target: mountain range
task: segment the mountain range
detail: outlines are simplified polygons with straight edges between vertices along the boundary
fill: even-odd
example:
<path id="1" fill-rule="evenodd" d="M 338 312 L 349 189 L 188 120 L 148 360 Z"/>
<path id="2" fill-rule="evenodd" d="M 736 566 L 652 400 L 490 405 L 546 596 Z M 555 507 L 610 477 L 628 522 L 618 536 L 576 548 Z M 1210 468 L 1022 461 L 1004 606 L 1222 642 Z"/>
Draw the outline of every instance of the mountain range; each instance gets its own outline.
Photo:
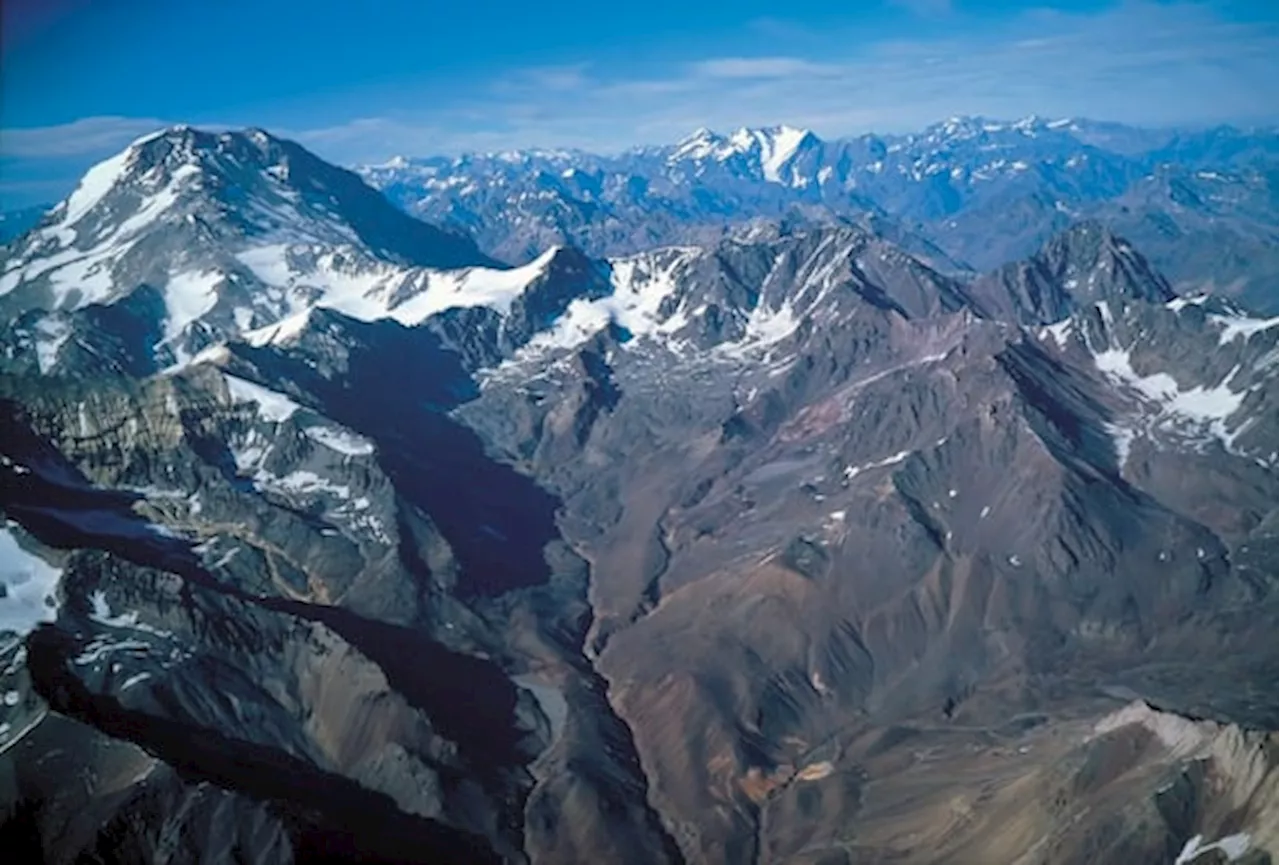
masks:
<path id="1" fill-rule="evenodd" d="M 1029 252 L 980 267 L 884 204 L 894 187 L 936 226 L 958 215 L 926 166 L 911 180 L 898 140 L 885 144 L 878 175 L 843 159 L 858 147 L 787 130 L 697 135 L 675 148 L 633 152 L 626 172 L 578 154 L 510 154 L 346 171 L 262 130 L 218 133 L 177 126 L 144 138 L 89 171 L 74 192 L 0 253 L 0 844 L 40 862 L 197 862 L 1054 863 L 1277 861 L 1278 319 L 1260 317 L 1220 278 L 1172 281 L 1105 217 L 1019 232 Z M 1064 134 L 1120 164 L 1232 164 L 1232 191 L 1273 170 L 1274 135 L 1159 136 L 1115 126 L 956 122 L 946 141 L 1022 138 L 1052 150 Z M 973 202 L 1021 201 L 1021 176 L 1068 176 L 992 158 L 1004 194 L 971 173 L 963 184 Z M 1165 199 L 1138 168 L 1105 202 Z M 562 211 L 570 184 L 595 205 Z M 794 210 L 817 183 L 818 215 Z M 1242 202 L 1227 232 L 1255 223 Z"/>
<path id="2" fill-rule="evenodd" d="M 640 148 L 610 158 L 572 151 L 534 150 L 446 158 L 399 159 L 358 169 L 364 178 L 413 215 L 471 232 L 492 255 L 517 264 L 532 259 L 551 245 L 569 243 L 597 256 L 628 254 L 661 245 L 709 242 L 750 220 L 786 220 L 806 224 L 852 224 L 873 230 L 950 273 L 981 272 L 1032 254 L 1053 235 L 1082 219 L 1096 219 L 1140 246 L 1179 291 L 1217 290 L 1267 314 L 1277 312 L 1277 140 L 1277 130 L 1213 129 L 1154 131 L 1083 120 L 1046 120 L 1033 117 L 1012 123 L 962 116 L 909 135 L 869 135 L 826 141 L 807 131 L 786 127 L 742 129 L 726 136 L 702 129 L 673 146 Z"/>

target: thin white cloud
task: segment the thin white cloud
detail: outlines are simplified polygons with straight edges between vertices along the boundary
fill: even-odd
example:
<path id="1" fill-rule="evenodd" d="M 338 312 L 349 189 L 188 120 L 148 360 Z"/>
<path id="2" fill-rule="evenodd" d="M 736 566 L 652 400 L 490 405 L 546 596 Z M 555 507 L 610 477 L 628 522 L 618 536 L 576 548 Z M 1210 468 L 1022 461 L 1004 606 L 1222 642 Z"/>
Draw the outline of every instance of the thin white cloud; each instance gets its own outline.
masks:
<path id="1" fill-rule="evenodd" d="M 499 79 L 493 88 L 498 91 L 531 87 L 551 91 L 572 91 L 589 83 L 588 72 L 590 64 L 581 63 L 563 66 L 537 67 L 523 69 L 505 79 Z"/>
<path id="2" fill-rule="evenodd" d="M 418 117 L 401 117 L 388 141 L 404 144 L 403 152 L 418 154 L 536 146 L 563 146 L 614 152 L 636 144 L 672 141 L 703 125 L 718 129 L 781 123 L 808 127 L 827 137 L 871 131 L 904 132 L 959 113 L 1012 118 L 1032 114 L 1089 117 L 1148 125 L 1265 121 L 1277 112 L 1277 68 L 1274 34 L 1264 26 L 1225 22 L 1206 5 L 1129 2 L 1101 13 L 1074 14 L 1036 9 L 1001 27 L 948 28 L 949 35 L 865 44 L 846 33 L 812 34 L 806 39 L 793 28 L 790 41 L 811 47 L 810 53 L 704 58 L 674 64 L 641 77 L 610 77 L 593 69 L 575 68 L 573 86 L 555 90 L 530 83 Z M 430 129 L 430 135 L 415 135 L 414 128 Z M 355 159 L 335 149 L 329 156 Z"/>
<path id="3" fill-rule="evenodd" d="M 902 7 L 921 17 L 930 18 L 942 17 L 950 14 L 953 10 L 952 0 L 890 0 L 891 5 Z"/>
<path id="4" fill-rule="evenodd" d="M 79 119 L 69 123 L 45 127 L 21 129 L 0 129 L 0 156 L 18 158 L 70 157 L 99 154 L 121 149 L 137 138 L 168 124 L 164 121 L 152 118 L 138 118 L 114 116 L 99 116 Z"/>
<path id="5" fill-rule="evenodd" d="M 839 75 L 843 68 L 835 64 L 817 63 L 795 57 L 725 57 L 707 60 L 692 64 L 694 73 L 711 79 L 789 79 L 805 77 L 825 77 Z"/>

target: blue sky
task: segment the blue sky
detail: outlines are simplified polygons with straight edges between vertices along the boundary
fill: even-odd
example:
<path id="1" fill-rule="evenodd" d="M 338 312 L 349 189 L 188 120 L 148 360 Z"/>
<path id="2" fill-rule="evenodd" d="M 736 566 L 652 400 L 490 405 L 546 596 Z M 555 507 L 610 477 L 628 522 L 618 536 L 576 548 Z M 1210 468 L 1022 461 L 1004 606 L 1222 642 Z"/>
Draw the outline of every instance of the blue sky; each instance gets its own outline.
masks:
<path id="1" fill-rule="evenodd" d="M 0 9 L 0 207 L 52 201 L 66 193 L 84 168 L 155 127 L 178 122 L 215 126 L 261 126 L 294 138 L 337 162 L 377 161 L 390 157 L 531 146 L 569 146 L 606 151 L 675 140 L 696 128 L 789 123 L 831 136 L 869 131 L 903 132 L 955 114 L 1082 116 L 1144 125 L 1277 122 L 1277 5 L 1263 2 L 969 2 L 965 0 L 813 0 L 709 2 L 649 0 L 639 3 L 421 2 L 308 0 L 8 0 Z"/>

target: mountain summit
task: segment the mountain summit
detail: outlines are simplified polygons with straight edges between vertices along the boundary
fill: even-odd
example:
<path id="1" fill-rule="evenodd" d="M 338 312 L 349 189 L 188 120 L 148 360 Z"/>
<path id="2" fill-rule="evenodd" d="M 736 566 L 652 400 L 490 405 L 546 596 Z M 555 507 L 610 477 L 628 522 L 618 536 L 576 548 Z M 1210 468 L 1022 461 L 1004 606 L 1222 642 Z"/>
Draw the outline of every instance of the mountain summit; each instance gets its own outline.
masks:
<path id="1" fill-rule="evenodd" d="M 1099 302 L 1125 302 L 1135 300 L 1159 304 L 1173 301 L 1176 295 L 1169 285 L 1126 240 L 1118 237 L 1098 222 L 1086 221 L 1077 224 L 1053 238 L 1028 261 L 1011 263 L 973 282 L 969 290 L 997 316 L 1011 318 L 1026 324 L 1054 324 L 1077 310 Z"/>
<path id="2" fill-rule="evenodd" d="M 157 223 L 168 228 L 185 221 L 212 230 L 234 232 L 250 238 L 355 243 L 394 262 L 417 266 L 454 267 L 494 263 L 480 255 L 465 235 L 438 230 L 397 213 L 353 174 L 321 160 L 303 148 L 258 129 L 217 133 L 178 126 L 140 138 L 121 153 L 91 168 L 72 195 L 41 224 L 41 239 L 54 238 L 63 245 L 78 248 L 107 237 L 134 239 Z"/>
<path id="3" fill-rule="evenodd" d="M 321 249 L 342 255 L 330 286 L 348 285 L 358 272 L 374 280 L 389 269 L 501 268 L 462 233 L 435 228 L 396 209 L 355 174 L 322 161 L 298 145 L 257 130 L 215 133 L 179 126 L 146 136 L 89 170 L 73 193 L 6 249 L 0 277 L 0 312 L 33 307 L 69 311 L 91 304 L 114 302 L 144 287 L 159 293 L 166 310 L 163 346 L 173 357 L 188 355 L 216 333 L 238 331 L 288 315 L 307 302 L 303 295 L 254 290 L 255 282 L 286 279 L 289 257 L 306 257 Z M 214 325 L 214 331 L 187 332 L 195 321 Z"/>
<path id="4" fill-rule="evenodd" d="M 727 137 L 718 135 L 704 128 L 678 143 L 667 157 L 668 164 L 675 166 L 685 162 L 700 163 L 708 161 L 719 163 L 737 162 L 739 171 L 746 171 L 766 182 L 793 185 L 808 182 L 802 172 L 797 172 L 795 162 L 805 153 L 821 146 L 819 139 L 809 131 L 785 126 L 760 129 L 741 128 Z"/>

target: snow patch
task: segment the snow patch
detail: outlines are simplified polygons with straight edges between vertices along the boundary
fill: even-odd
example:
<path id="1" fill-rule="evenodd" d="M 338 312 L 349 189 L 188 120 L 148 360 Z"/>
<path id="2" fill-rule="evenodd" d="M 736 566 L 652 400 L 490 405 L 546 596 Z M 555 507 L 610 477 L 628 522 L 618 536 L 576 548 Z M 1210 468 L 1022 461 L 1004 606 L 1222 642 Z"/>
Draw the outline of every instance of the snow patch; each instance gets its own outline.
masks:
<path id="1" fill-rule="evenodd" d="M 133 149 L 127 149 L 91 167 L 85 174 L 76 188 L 66 200 L 62 209 L 60 224 L 64 226 L 73 226 L 101 201 L 113 188 L 129 167 L 134 155 Z"/>
<path id="2" fill-rule="evenodd" d="M 218 302 L 217 286 L 225 279 L 219 271 L 185 273 L 170 277 L 165 289 L 165 302 L 167 313 L 164 329 L 163 342 L 169 342 L 180 336 L 189 324 L 207 314 Z"/>
<path id="3" fill-rule="evenodd" d="M 289 295 L 291 315 L 301 314 L 309 306 L 333 309 L 362 321 L 390 318 L 404 325 L 416 325 L 428 317 L 451 308 L 487 307 L 506 315 L 512 303 L 543 272 L 558 250 L 554 248 L 523 267 L 505 270 L 477 267 L 449 271 L 406 268 L 367 258 L 357 250 L 343 247 L 312 257 L 310 248 L 277 243 L 242 252 L 236 257 L 263 282 Z M 282 334 L 254 336 L 255 341 L 280 339 Z"/>
<path id="4" fill-rule="evenodd" d="M 571 302 L 553 328 L 534 337 L 522 353 L 527 355 L 554 348 L 571 348 L 584 342 L 607 327 L 611 322 L 625 329 L 635 338 L 676 331 L 685 323 L 685 317 L 676 313 L 664 321 L 661 314 L 662 304 L 676 291 L 676 277 L 690 257 L 682 253 L 669 262 L 660 262 L 648 254 L 613 260 L 610 281 L 612 291 L 609 296 L 595 299 L 577 299 Z"/>
<path id="5" fill-rule="evenodd" d="M 54 308 L 80 308 L 91 303 L 106 301 L 111 295 L 115 284 L 111 266 L 131 248 L 132 241 L 115 243 L 109 241 L 84 253 L 73 249 L 35 262 L 17 274 L 18 278 L 9 286 L 0 285 L 0 294 L 16 286 L 18 281 L 31 279 L 47 270 Z M 73 297 L 77 299 L 74 304 L 68 303 Z M 11 275 L 6 273 L 5 280 Z"/>
<path id="6" fill-rule="evenodd" d="M 863 472 L 872 469 L 890 466 L 906 460 L 913 452 L 908 450 L 899 452 L 884 459 L 860 466 L 847 466 L 844 470 L 843 475 L 846 480 L 851 480 Z"/>
<path id="7" fill-rule="evenodd" d="M 757 136 L 762 148 L 762 169 L 766 180 L 773 182 L 782 182 L 780 172 L 787 162 L 794 157 L 801 143 L 808 133 L 804 130 L 783 126 L 771 137 L 764 135 Z"/>
<path id="8" fill-rule="evenodd" d="M 1219 338 L 1219 345 L 1226 345 L 1241 337 L 1248 341 L 1253 334 L 1275 328 L 1280 324 L 1280 317 L 1275 317 L 1268 319 L 1261 319 L 1244 316 L 1209 315 L 1208 319 L 1212 324 L 1221 327 Z"/>
<path id="9" fill-rule="evenodd" d="M 229 394 L 235 402 L 257 402 L 259 416 L 268 421 L 278 423 L 284 422 L 302 407 L 284 395 L 235 376 L 224 374 Z"/>
<path id="10" fill-rule="evenodd" d="M 1104 428 L 1112 437 L 1118 468 L 1122 470 L 1127 464 L 1132 444 L 1137 434 L 1133 429 L 1117 424 L 1107 423 Z"/>
<path id="11" fill-rule="evenodd" d="M 38 366 L 41 374 L 48 374 L 56 365 L 58 353 L 70 337 L 71 333 L 71 326 L 65 320 L 52 316 L 45 316 L 36 325 L 37 338 L 35 343 Z"/>
<path id="12" fill-rule="evenodd" d="M 15 633 L 23 637 L 41 623 L 54 621 L 57 615 L 56 590 L 63 571 L 22 548 L 9 528 L 0 528 L 0 586 L 4 590 L 0 598 L 0 632 Z"/>
<path id="13" fill-rule="evenodd" d="M 226 345 L 215 345 L 201 350 L 185 361 L 179 362 L 164 370 L 164 374 L 170 374 L 175 373 L 191 366 L 207 363 L 214 365 L 219 365 L 229 362 L 231 355 L 230 351 Z"/>
<path id="14" fill-rule="evenodd" d="M 1175 861 L 1173 865 L 1189 865 L 1202 855 L 1215 850 L 1220 851 L 1226 858 L 1228 862 L 1233 862 L 1244 856 L 1251 846 L 1251 836 L 1245 832 L 1226 836 L 1218 841 L 1206 844 L 1202 835 L 1196 835 L 1189 839 Z"/>
<path id="15" fill-rule="evenodd" d="M 125 680 L 121 686 L 119 691 L 124 691 L 152 677 L 152 674 L 148 672 L 143 672 L 134 675 Z"/>
<path id="16" fill-rule="evenodd" d="M 1041 337 L 1052 336 L 1060 351 L 1065 350 L 1068 338 L 1072 331 L 1073 320 L 1069 317 L 1059 322 L 1046 326 L 1041 329 Z"/>
<path id="17" fill-rule="evenodd" d="M 1210 299 L 1210 295 L 1206 294 L 1192 296 L 1184 296 L 1175 298 L 1165 304 L 1166 308 L 1175 312 L 1179 312 L 1186 307 L 1190 305 L 1202 305 Z"/>
<path id="18" fill-rule="evenodd" d="M 307 427 L 304 431 L 307 436 L 331 450 L 350 456 L 365 456 L 374 453 L 374 446 L 367 439 L 345 430 L 321 426 Z"/>
<path id="19" fill-rule="evenodd" d="M 1106 327 L 1108 333 L 1114 325 L 1114 317 L 1107 300 L 1097 301 L 1095 305 Z"/>
<path id="20" fill-rule="evenodd" d="M 1230 389 L 1229 383 L 1239 371 L 1239 366 L 1231 370 L 1216 386 L 1208 387 L 1201 385 L 1183 391 L 1175 379 L 1166 373 L 1160 372 L 1142 376 L 1133 369 L 1130 352 L 1122 349 L 1111 348 L 1095 354 L 1095 363 L 1098 369 L 1114 382 L 1139 394 L 1155 406 L 1157 414 L 1157 424 L 1187 422 L 1206 428 L 1210 434 L 1220 439 L 1229 449 L 1235 436 L 1227 430 L 1226 421 L 1239 410 L 1248 391 L 1235 392 Z"/>
<path id="21" fill-rule="evenodd" d="M 134 652 L 140 654 L 149 654 L 152 648 L 150 643 L 134 639 L 129 639 L 114 641 L 103 638 L 99 638 L 89 643 L 81 653 L 74 659 L 74 663 L 82 666 L 99 663 L 109 654 L 120 651 Z"/>
<path id="22" fill-rule="evenodd" d="M 117 239 L 134 236 L 155 222 L 179 200 L 181 185 L 185 179 L 200 174 L 200 169 L 192 165 L 183 165 L 174 171 L 168 184 L 163 188 L 146 197 L 135 213 L 119 225 L 112 236 Z"/>
<path id="23" fill-rule="evenodd" d="M 231 448 L 233 457 L 238 471 L 244 473 L 254 469 L 262 463 L 270 449 L 270 444 L 255 430 L 251 430 L 243 442 L 233 442 Z"/>
<path id="24" fill-rule="evenodd" d="M 336 484 L 310 471 L 300 470 L 279 478 L 264 472 L 259 472 L 255 477 L 255 483 L 261 488 L 273 491 L 300 495 L 327 494 L 344 499 L 351 499 L 351 491 L 349 487 Z"/>
<path id="25" fill-rule="evenodd" d="M 163 637 L 171 636 L 170 632 L 159 629 L 139 620 L 139 612 L 130 610 L 118 615 L 113 615 L 105 594 L 102 590 L 95 590 L 89 597 L 91 607 L 89 618 L 93 621 L 110 627 L 131 629 Z"/>
<path id="26" fill-rule="evenodd" d="M 430 316 L 450 308 L 486 306 L 506 316 L 511 305 L 535 279 L 541 276 L 559 250 L 553 247 L 537 259 L 521 267 L 505 270 L 474 268 L 452 272 L 432 271 L 433 279 L 425 290 L 390 311 L 390 316 L 405 325 L 418 323 Z"/>
<path id="27" fill-rule="evenodd" d="M 309 321 L 311 313 L 310 308 L 298 313 L 287 317 L 271 325 L 242 333 L 242 338 L 251 345 L 255 347 L 264 347 L 268 345 L 284 345 L 288 344 L 298 337 L 305 329 Z"/>
<path id="28" fill-rule="evenodd" d="M 800 325 L 790 304 L 785 303 L 776 310 L 770 310 L 761 303 L 752 312 L 748 319 L 742 345 L 765 346 L 774 344 L 788 337 Z"/>
<path id="29" fill-rule="evenodd" d="M 89 249 L 78 249 L 68 246 L 76 237 L 74 226 L 99 205 L 130 166 L 135 151 L 131 148 L 90 169 L 70 197 L 53 212 L 59 221 L 42 231 L 40 236 L 55 239 L 62 248 L 57 252 L 8 268 L 0 279 L 0 295 L 12 291 L 19 284 L 47 274 L 55 308 L 65 308 L 73 297 L 75 308 L 109 299 L 116 288 L 111 269 L 132 247 L 139 233 L 154 222 L 179 200 L 179 187 L 189 177 L 200 173 L 196 166 L 183 166 L 176 170 L 165 187 L 146 196 L 137 210 Z"/>

